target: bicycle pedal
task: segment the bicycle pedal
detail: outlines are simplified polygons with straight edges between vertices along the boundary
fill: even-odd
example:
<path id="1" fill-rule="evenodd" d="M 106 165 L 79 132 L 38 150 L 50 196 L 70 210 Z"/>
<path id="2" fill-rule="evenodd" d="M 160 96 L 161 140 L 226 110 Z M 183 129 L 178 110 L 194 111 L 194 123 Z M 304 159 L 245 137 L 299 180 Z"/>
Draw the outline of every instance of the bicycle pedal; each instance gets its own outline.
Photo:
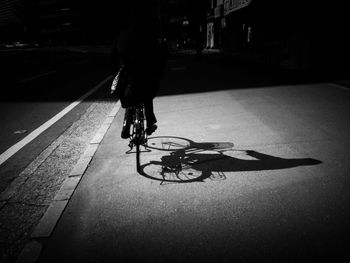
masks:
<path id="1" fill-rule="evenodd" d="M 133 147 L 132 143 L 131 145 L 129 144 L 130 149 L 124 153 L 129 154 L 134 153 L 133 151 L 132 153 Z"/>

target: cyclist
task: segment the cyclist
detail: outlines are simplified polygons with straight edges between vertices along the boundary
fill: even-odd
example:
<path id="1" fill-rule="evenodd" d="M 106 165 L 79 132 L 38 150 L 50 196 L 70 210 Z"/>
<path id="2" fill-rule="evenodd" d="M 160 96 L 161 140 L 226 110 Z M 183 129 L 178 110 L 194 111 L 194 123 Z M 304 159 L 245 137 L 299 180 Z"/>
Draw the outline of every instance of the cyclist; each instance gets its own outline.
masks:
<path id="1" fill-rule="evenodd" d="M 148 8 L 139 8 L 141 9 L 131 11 L 128 18 L 129 23 L 128 28 L 120 32 L 114 42 L 112 50 L 112 70 L 115 75 L 120 65 L 126 65 L 127 72 L 132 82 L 133 94 L 137 95 L 137 101 L 132 101 L 135 103 L 143 102 L 145 109 L 145 113 L 147 125 L 146 130 L 147 135 L 151 135 L 157 128 L 157 120 L 153 108 L 153 100 L 159 89 L 159 78 L 162 77 L 167 57 L 167 51 L 163 42 L 158 41 L 156 19 L 152 19 Z M 121 137 L 125 139 L 129 138 L 130 134 L 130 126 L 132 122 L 133 113 L 131 108 L 125 107 L 125 113 Z M 121 100 L 123 99 L 121 95 Z"/>

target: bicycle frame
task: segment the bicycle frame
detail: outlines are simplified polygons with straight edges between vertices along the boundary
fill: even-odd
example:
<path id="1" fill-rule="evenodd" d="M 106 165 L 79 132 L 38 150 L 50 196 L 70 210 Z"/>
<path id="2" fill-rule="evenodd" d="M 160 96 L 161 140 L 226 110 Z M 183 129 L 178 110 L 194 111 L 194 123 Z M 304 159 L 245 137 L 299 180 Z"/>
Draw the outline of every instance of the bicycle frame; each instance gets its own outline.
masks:
<path id="1" fill-rule="evenodd" d="M 145 121 L 144 108 L 143 104 L 139 104 L 141 105 L 135 106 L 133 108 L 133 116 L 132 129 L 132 133 L 130 137 L 130 141 L 129 145 L 131 149 L 133 146 L 137 146 L 146 144 L 147 142 L 147 138 L 145 130 Z"/>
<path id="2" fill-rule="evenodd" d="M 136 157 L 137 171 L 141 170 L 140 169 L 140 147 L 141 145 L 145 147 L 147 147 L 147 134 L 145 128 L 145 120 L 146 122 L 144 106 L 143 104 L 138 104 L 140 105 L 134 106 L 132 107 L 133 117 L 132 128 L 132 132 L 130 136 L 130 139 L 129 144 L 130 150 L 126 152 L 127 154 L 131 153 L 132 149 L 136 146 Z"/>

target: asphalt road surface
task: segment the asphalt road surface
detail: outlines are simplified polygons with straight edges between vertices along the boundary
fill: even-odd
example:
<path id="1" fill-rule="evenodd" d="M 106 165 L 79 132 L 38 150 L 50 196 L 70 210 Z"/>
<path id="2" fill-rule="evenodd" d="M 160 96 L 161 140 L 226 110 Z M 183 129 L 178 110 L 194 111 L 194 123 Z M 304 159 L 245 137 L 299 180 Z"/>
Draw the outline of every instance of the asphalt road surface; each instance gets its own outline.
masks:
<path id="1" fill-rule="evenodd" d="M 40 50 L 0 52 L 2 73 L 2 93 L 0 101 L 0 153 L 3 153 L 36 129 L 95 87 L 109 76 L 108 59 L 107 54 L 75 52 L 57 49 Z M 43 150 L 83 113 L 96 98 L 103 96 L 107 86 L 105 85 L 100 91 L 87 98 L 84 102 L 80 103 L 72 110 L 56 123 L 37 138 L 0 166 L 0 191 L 4 190 L 11 180 Z"/>
<path id="2" fill-rule="evenodd" d="M 180 55 L 170 60 L 156 105 L 160 127 L 156 135 L 178 142 L 177 137 L 192 142 L 197 153 L 184 153 L 189 166 L 198 161 L 195 171 L 191 170 L 182 179 L 199 175 L 199 179 L 187 184 L 162 181 L 164 171 L 156 169 L 174 163 L 182 152 L 174 150 L 175 155 L 153 149 L 151 153 L 142 155 L 143 175 L 135 173 L 135 156 L 125 156 L 127 143 L 119 138 L 122 111 L 118 114 L 87 172 L 69 204 L 52 237 L 46 241 L 41 260 L 45 262 L 60 258 L 64 261 L 81 259 L 107 261 L 114 259 L 154 259 L 184 262 L 186 258 L 204 262 L 219 259 L 223 262 L 232 258 L 240 260 L 265 257 L 279 260 L 288 249 L 291 259 L 303 258 L 294 253 L 306 250 L 311 251 L 304 259 L 311 259 L 314 250 L 320 258 L 322 249 L 332 249 L 324 254 L 330 257 L 337 248 L 343 254 L 347 247 L 342 241 L 348 227 L 348 210 L 341 207 L 347 204 L 346 150 L 342 145 L 348 143 L 347 107 L 348 91 L 325 84 L 325 80 L 282 70 L 273 70 L 240 60 L 213 54 L 200 59 L 192 55 Z M 93 135 L 92 120 L 101 120 L 110 107 L 104 96 L 108 85 L 75 108 L 0 167 L 1 184 L 3 188 L 29 163 L 33 160 L 49 145 L 56 147 L 30 177 L 24 186 L 9 200 L 1 203 L 0 221 L 1 225 L 1 250 L 5 262 L 15 259 L 52 200 L 59 187 L 84 148 L 83 137 L 87 140 Z M 10 63 L 4 77 L 6 96 L 1 98 L 1 148 L 5 149 L 15 143 L 94 87 L 109 75 L 107 57 L 95 54 L 66 53 L 58 55 L 47 53 L 46 60 L 39 56 L 36 61 L 25 56 L 17 58 L 18 63 Z M 222 159 L 211 145 L 222 147 L 231 148 Z M 315 158 L 313 163 L 295 163 L 293 159 L 303 160 L 307 157 Z M 248 160 L 266 160 L 251 166 Z M 57 144 L 53 143 L 60 135 L 63 139 Z M 23 67 L 17 70 L 19 62 Z"/>
<path id="3" fill-rule="evenodd" d="M 197 62 L 189 59 L 178 59 L 170 61 L 161 93 L 155 100 L 155 107 L 160 127 L 149 140 L 150 150 L 141 154 L 141 173 L 137 173 L 134 154 L 124 154 L 128 150 L 127 141 L 121 139 L 120 135 L 123 112 L 118 113 L 51 236 L 46 241 L 36 240 L 44 246 L 39 262 L 281 262 L 314 262 L 323 260 L 331 262 L 347 262 L 349 258 L 349 127 L 349 90 L 323 82 L 308 82 L 296 76 L 240 63 L 229 65 L 213 56 Z"/>

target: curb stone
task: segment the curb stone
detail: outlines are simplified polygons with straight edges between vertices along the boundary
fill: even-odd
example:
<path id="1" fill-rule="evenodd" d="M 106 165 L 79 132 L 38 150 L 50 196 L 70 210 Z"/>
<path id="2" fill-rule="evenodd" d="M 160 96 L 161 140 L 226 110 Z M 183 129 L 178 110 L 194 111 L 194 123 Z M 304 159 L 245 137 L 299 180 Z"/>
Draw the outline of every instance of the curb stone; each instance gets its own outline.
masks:
<path id="1" fill-rule="evenodd" d="M 99 145 L 112 123 L 114 118 L 120 109 L 121 107 L 120 101 L 118 101 L 107 117 L 81 157 L 71 172 L 62 185 L 60 189 L 54 198 L 53 201 L 41 219 L 31 235 L 31 240 L 25 245 L 15 263 L 32 263 L 38 260 L 42 251 L 44 241 L 51 236 L 55 227 L 80 181 L 94 155 L 96 152 Z M 0 205 L 2 205 L 1 201 Z"/>

